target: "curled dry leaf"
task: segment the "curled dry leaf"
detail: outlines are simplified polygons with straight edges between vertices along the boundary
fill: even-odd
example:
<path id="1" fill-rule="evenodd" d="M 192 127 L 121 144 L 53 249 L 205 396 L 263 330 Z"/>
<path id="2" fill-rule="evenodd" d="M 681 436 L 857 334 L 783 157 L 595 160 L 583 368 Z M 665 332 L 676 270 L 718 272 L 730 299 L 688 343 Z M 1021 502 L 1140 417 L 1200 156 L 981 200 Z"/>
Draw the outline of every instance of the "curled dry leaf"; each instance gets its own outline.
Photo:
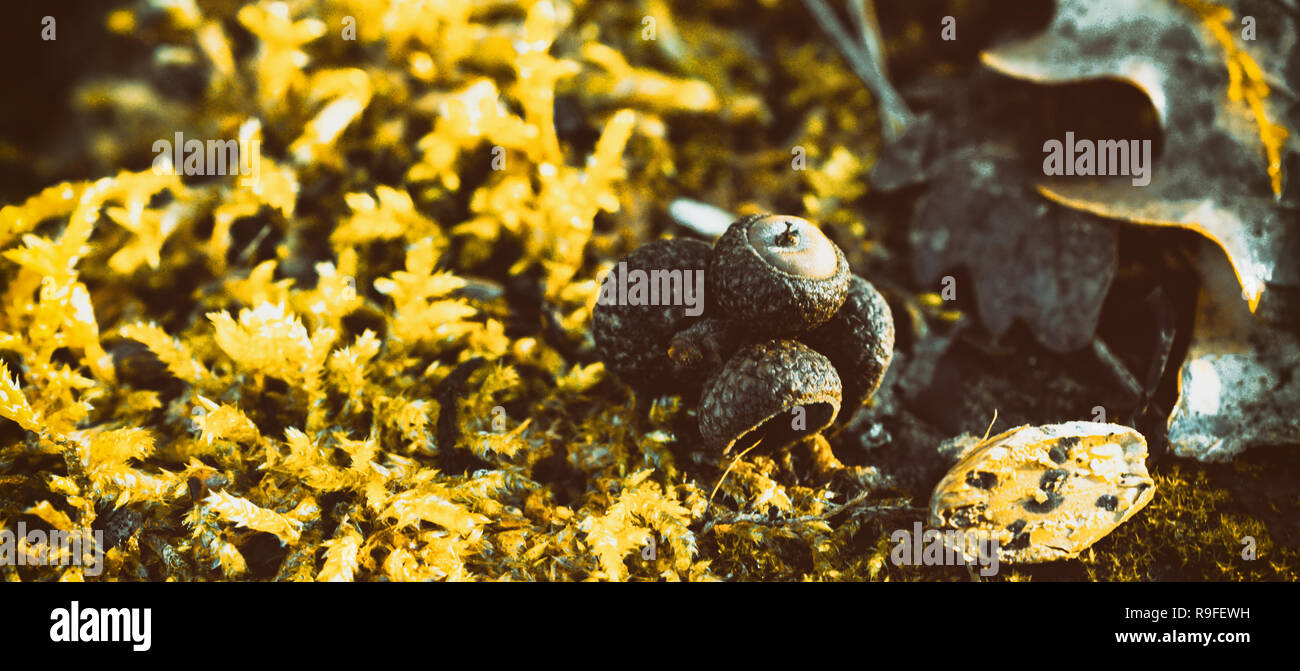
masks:
<path id="1" fill-rule="evenodd" d="M 1203 282 L 1192 340 L 1179 379 L 1179 399 L 1168 421 L 1169 441 L 1175 454 L 1207 461 L 1228 460 L 1251 445 L 1300 443 L 1300 378 L 1294 374 L 1300 358 L 1300 339 L 1295 332 L 1267 324 L 1252 316 L 1245 305 L 1235 297 L 1232 269 L 1218 252 L 1207 244 L 1202 251 Z"/>
<path id="2" fill-rule="evenodd" d="M 1054 17 L 1046 31 L 1024 41 L 983 52 L 983 62 L 1001 73 L 1040 83 L 1059 83 L 1108 78 L 1131 82 L 1149 96 L 1165 133 L 1163 153 L 1153 162 L 1148 186 L 1135 186 L 1130 177 L 1056 177 L 1040 187 L 1045 196 L 1072 208 L 1133 223 L 1189 228 L 1216 242 L 1228 256 L 1250 310 L 1270 320 L 1294 319 L 1300 293 L 1300 218 L 1297 212 L 1300 190 L 1293 172 L 1300 168 L 1300 101 L 1300 60 L 1294 57 L 1298 46 L 1295 3 L 1230 0 L 1225 8 L 1196 0 L 1058 0 Z M 1245 16 L 1251 17 L 1254 39 L 1243 39 Z"/>

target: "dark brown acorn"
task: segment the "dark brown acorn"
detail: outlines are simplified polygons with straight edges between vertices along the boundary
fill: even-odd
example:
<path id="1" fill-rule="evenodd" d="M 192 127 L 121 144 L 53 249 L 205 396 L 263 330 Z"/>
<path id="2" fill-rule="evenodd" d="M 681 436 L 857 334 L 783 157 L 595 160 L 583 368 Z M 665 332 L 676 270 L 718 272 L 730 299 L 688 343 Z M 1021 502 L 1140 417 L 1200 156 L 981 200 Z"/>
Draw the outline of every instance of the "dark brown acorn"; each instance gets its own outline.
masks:
<path id="1" fill-rule="evenodd" d="M 879 387 L 893 354 L 895 334 L 891 311 L 884 298 L 869 281 L 853 275 L 845 302 L 830 321 L 803 337 L 803 341 L 830 359 L 841 377 L 844 393 L 844 418 L 848 419 Z"/>
<path id="2" fill-rule="evenodd" d="M 708 447 L 725 452 L 758 444 L 770 450 L 819 433 L 839 418 L 845 400 L 854 411 L 879 387 L 892 355 L 895 331 L 889 306 L 869 282 L 850 273 L 844 253 L 812 223 L 797 217 L 771 214 L 746 217 L 734 222 L 712 249 L 705 243 L 689 240 L 656 241 L 643 246 L 620 261 L 603 281 L 593 317 L 593 334 L 600 355 L 610 370 L 636 389 L 656 394 L 679 394 L 690 403 L 697 399 L 700 434 Z M 660 289 L 657 300 L 628 290 L 627 284 L 643 285 L 652 271 L 682 271 L 682 291 L 693 278 L 702 282 L 708 297 Z"/>
<path id="3" fill-rule="evenodd" d="M 842 392 L 840 379 L 829 359 L 803 344 L 792 340 L 770 340 L 742 347 L 705 383 L 698 410 L 701 435 L 709 447 L 726 452 L 735 447 L 745 448 L 759 441 L 764 443 L 763 449 L 782 447 L 802 436 L 817 433 L 833 422 L 840 408 Z"/>
<path id="4" fill-rule="evenodd" d="M 709 270 L 710 294 L 728 318 L 768 335 L 787 336 L 805 333 L 828 321 L 845 299 L 851 273 L 844 253 L 812 223 L 795 216 L 765 214 L 746 217 L 734 222 L 716 243 Z"/>
<path id="5" fill-rule="evenodd" d="M 672 337 L 669 345 L 668 356 L 673 366 L 673 374 L 689 388 L 696 388 L 732 355 L 743 341 L 745 335 L 736 323 L 712 317 L 708 317 L 695 322 Z"/>
<path id="6" fill-rule="evenodd" d="M 602 280 L 601 291 L 592 314 L 592 333 L 598 353 L 608 368 L 629 385 L 637 389 L 655 392 L 670 390 L 674 385 L 674 367 L 668 355 L 670 343 L 674 335 L 703 318 L 703 314 L 687 315 L 693 308 L 687 303 L 697 301 L 700 309 L 705 308 L 704 295 L 673 295 L 652 297 L 645 294 L 651 271 L 681 271 L 679 286 L 692 294 L 704 292 L 694 291 L 696 271 L 706 274 L 712 250 L 707 243 L 688 239 L 650 241 L 621 259 Z M 698 286 L 701 290 L 707 286 L 707 279 Z M 641 291 L 634 291 L 639 284 Z"/>

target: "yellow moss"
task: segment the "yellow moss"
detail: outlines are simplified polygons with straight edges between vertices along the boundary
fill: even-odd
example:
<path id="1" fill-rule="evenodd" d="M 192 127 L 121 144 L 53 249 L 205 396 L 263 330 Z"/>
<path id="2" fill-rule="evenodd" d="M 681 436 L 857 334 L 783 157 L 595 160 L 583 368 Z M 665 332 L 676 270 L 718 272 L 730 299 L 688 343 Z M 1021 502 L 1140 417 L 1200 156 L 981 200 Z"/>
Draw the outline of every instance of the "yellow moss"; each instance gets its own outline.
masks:
<path id="1" fill-rule="evenodd" d="M 323 543 L 326 550 L 325 561 L 317 577 L 318 582 L 352 582 L 359 567 L 358 553 L 364 539 L 346 519 L 339 526 L 338 534 L 334 538 Z"/>
<path id="2" fill-rule="evenodd" d="M 221 491 L 212 494 L 203 502 L 222 519 L 240 526 L 272 534 L 285 543 L 295 543 L 301 532 L 301 524 L 282 515 L 258 506 L 250 501 Z"/>

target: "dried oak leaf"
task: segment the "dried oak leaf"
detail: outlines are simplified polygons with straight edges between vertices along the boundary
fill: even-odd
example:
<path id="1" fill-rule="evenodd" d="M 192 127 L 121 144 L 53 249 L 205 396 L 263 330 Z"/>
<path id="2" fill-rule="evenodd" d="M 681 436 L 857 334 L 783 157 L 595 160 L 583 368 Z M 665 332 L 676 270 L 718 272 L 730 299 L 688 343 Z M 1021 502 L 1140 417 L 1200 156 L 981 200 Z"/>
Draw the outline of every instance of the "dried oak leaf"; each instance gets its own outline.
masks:
<path id="1" fill-rule="evenodd" d="M 1040 198 L 1029 187 L 1031 177 L 1020 170 L 1014 154 L 994 143 L 956 151 L 942 169 L 939 187 L 934 187 L 918 202 L 912 232 L 919 281 L 936 283 L 947 269 L 963 263 L 971 270 L 979 314 L 984 325 L 995 337 L 1003 334 L 1017 317 L 1025 321 L 1042 345 L 1061 353 L 1082 348 L 1092 340 L 1101 308 L 1115 271 L 1117 242 L 1114 227 L 1090 216 L 1057 206 Z"/>
<path id="2" fill-rule="evenodd" d="M 1117 237 L 1113 223 L 1047 201 L 1034 190 L 1036 155 L 1026 161 L 1024 150 L 1016 146 L 1019 130 L 1007 120 L 1035 103 L 1030 90 L 1001 87 L 993 73 L 975 72 L 960 81 L 944 83 L 941 107 L 915 121 L 900 140 L 886 148 L 872 172 L 873 186 L 887 191 L 922 182 L 930 182 L 914 209 L 911 233 L 916 281 L 934 287 L 948 270 L 964 265 L 971 273 L 980 320 L 994 337 L 1000 337 L 1018 317 L 1025 322 L 1042 345 L 1059 352 L 1074 351 L 1090 343 L 1116 267 Z"/>
<path id="3" fill-rule="evenodd" d="M 1055 15 L 1045 31 L 1024 41 L 984 51 L 983 62 L 1003 74 L 1039 83 L 1058 83 L 1107 78 L 1130 82 L 1148 95 L 1165 133 L 1164 151 L 1150 168 L 1150 184 L 1136 187 L 1129 177 L 1053 177 L 1040 187 L 1045 196 L 1068 207 L 1134 223 L 1188 228 L 1210 238 L 1227 253 L 1250 311 L 1270 320 L 1295 320 L 1300 297 L 1300 183 L 1294 176 L 1300 165 L 1300 104 L 1295 95 L 1300 86 L 1297 28 L 1298 9 L 1294 0 L 1231 0 L 1226 8 L 1199 0 L 1057 0 Z M 1244 39 L 1251 29 L 1255 39 Z"/>
<path id="4" fill-rule="evenodd" d="M 1192 339 L 1184 365 L 1179 374 L 1179 399 L 1168 421 L 1169 442 L 1175 454 L 1207 461 L 1226 461 L 1253 444 L 1277 444 L 1300 443 L 1300 378 L 1295 374 L 1300 357 L 1300 339 L 1294 331 L 1268 324 L 1251 315 L 1246 305 L 1237 299 L 1232 269 L 1222 255 L 1208 243 L 1201 250 L 1203 280 Z"/>

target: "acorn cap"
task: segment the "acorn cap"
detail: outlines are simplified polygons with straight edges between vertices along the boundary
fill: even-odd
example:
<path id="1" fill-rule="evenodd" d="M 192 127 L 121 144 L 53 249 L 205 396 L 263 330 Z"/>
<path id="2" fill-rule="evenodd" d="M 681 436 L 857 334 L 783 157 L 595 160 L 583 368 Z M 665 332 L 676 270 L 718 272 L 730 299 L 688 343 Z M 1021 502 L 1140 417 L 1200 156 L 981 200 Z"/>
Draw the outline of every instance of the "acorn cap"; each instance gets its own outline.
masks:
<path id="1" fill-rule="evenodd" d="M 851 273 L 844 253 L 811 222 L 795 216 L 765 214 L 746 217 L 734 222 L 716 243 L 709 271 L 710 295 L 731 319 L 740 321 L 761 332 L 776 335 L 795 335 L 806 332 L 828 321 L 844 301 Z"/>
<path id="2" fill-rule="evenodd" d="M 831 360 L 839 374 L 844 388 L 844 417 L 849 418 L 856 409 L 874 393 L 880 385 L 893 354 L 895 335 L 891 311 L 884 298 L 869 281 L 855 275 L 851 279 L 847 297 L 844 303 L 831 320 L 802 339 Z"/>
<path id="3" fill-rule="evenodd" d="M 828 359 L 802 343 L 790 340 L 771 340 L 742 347 L 705 383 L 698 410 L 701 435 L 710 448 L 728 452 L 735 446 L 745 448 L 757 441 L 762 441 L 768 449 L 783 446 L 802 436 L 818 432 L 833 422 L 841 406 L 841 384 L 839 376 Z"/>
<path id="4" fill-rule="evenodd" d="M 648 242 L 621 259 L 603 279 L 592 317 L 592 333 L 599 356 L 610 370 L 633 388 L 651 391 L 667 390 L 673 382 L 673 368 L 668 357 L 669 342 L 674 335 L 704 316 L 686 314 L 693 307 L 686 304 L 686 297 L 704 307 L 704 295 L 695 295 L 695 271 L 707 272 L 712 250 L 707 243 L 689 239 L 673 239 Z M 680 270 L 680 291 L 690 291 L 692 295 L 662 295 L 663 281 L 655 282 L 655 294 L 646 295 L 651 283 L 651 271 L 670 271 Z"/>

